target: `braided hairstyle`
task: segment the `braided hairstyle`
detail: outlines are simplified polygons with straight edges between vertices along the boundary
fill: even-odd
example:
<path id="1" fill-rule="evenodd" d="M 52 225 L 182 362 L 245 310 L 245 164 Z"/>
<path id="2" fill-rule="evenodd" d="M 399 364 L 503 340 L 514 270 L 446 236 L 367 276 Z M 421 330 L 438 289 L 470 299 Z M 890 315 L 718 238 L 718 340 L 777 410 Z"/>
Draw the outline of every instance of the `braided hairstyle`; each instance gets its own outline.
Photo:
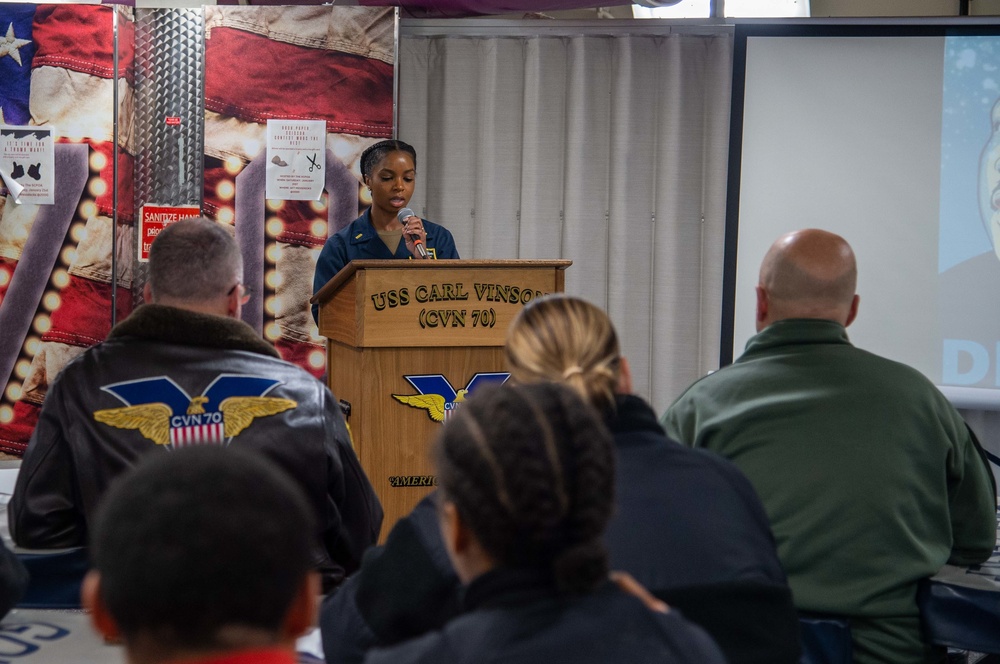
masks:
<path id="1" fill-rule="evenodd" d="M 444 428 L 434 447 L 436 470 L 444 499 L 453 503 L 459 515 L 489 555 L 502 566 L 551 570 L 558 588 L 565 591 L 588 591 L 608 577 L 608 559 L 602 536 L 613 510 L 614 460 L 611 437 L 595 412 L 567 387 L 552 383 L 482 388 L 459 409 Z"/>
<path id="2" fill-rule="evenodd" d="M 365 149 L 362 154 L 360 160 L 360 168 L 362 176 L 366 181 L 370 177 L 375 166 L 391 152 L 398 151 L 402 151 L 408 153 L 412 158 L 415 169 L 418 162 L 415 149 L 410 145 L 402 141 L 391 139 L 381 141 L 374 144 Z"/>
<path id="3" fill-rule="evenodd" d="M 610 319 L 604 311 L 581 298 L 559 294 L 554 294 L 537 299 L 525 306 L 513 322 L 508 332 L 505 347 L 506 362 L 514 380 L 523 383 L 546 381 L 562 382 L 570 386 L 588 402 L 605 415 L 613 411 L 620 370 L 620 354 L 618 338 Z"/>

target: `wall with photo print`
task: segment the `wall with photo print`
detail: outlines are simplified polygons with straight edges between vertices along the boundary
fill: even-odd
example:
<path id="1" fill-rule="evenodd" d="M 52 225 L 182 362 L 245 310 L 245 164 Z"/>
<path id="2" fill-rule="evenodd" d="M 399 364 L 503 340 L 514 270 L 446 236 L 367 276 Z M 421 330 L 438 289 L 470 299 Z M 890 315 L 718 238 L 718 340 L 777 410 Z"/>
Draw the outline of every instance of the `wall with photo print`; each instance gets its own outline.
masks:
<path id="1" fill-rule="evenodd" d="M 388 8 L 334 7 L 212 7 L 177 10 L 113 8 L 101 5 L 0 5 L 0 124 L 15 127 L 43 126 L 53 129 L 54 203 L 19 203 L 1 182 L 0 186 L 0 455 L 20 457 L 28 443 L 49 383 L 69 361 L 106 337 L 112 325 L 140 304 L 146 266 L 137 261 L 136 216 L 143 205 L 200 205 L 205 215 L 232 228 L 243 249 L 247 283 L 255 293 L 243 316 L 289 360 L 322 377 L 325 371 L 324 345 L 307 310 L 315 259 L 328 234 L 349 223 L 366 204 L 357 161 L 365 146 L 392 135 L 395 10 Z M 319 201 L 264 200 L 265 123 L 270 119 L 324 120 L 327 124 L 326 191 Z"/>

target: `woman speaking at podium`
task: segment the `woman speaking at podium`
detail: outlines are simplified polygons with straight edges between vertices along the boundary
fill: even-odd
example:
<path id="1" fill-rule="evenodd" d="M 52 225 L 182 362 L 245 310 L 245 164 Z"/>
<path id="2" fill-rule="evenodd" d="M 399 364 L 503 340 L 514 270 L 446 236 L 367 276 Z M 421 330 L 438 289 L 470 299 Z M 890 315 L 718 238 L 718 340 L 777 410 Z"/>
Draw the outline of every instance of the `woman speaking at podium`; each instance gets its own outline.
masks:
<path id="1" fill-rule="evenodd" d="M 314 294 L 349 262 L 356 259 L 389 259 L 426 258 L 457 259 L 459 256 L 451 233 L 442 226 L 415 216 L 407 206 L 414 191 L 416 172 L 416 151 L 410 144 L 396 140 L 384 140 L 370 146 L 362 154 L 360 162 L 361 173 L 371 195 L 372 205 L 361 216 L 329 238 L 322 249 L 315 269 L 313 289 Z M 318 320 L 318 306 L 313 304 L 312 311 L 314 319 Z"/>

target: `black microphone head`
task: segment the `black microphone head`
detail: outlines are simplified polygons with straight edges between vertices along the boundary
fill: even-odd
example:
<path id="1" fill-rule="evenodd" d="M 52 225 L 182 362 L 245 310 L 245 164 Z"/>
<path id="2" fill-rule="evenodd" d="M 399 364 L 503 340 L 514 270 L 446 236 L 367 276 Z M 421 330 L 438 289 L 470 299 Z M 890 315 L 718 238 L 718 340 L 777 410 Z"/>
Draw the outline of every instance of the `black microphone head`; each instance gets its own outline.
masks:
<path id="1" fill-rule="evenodd" d="M 407 207 L 400 210 L 397 215 L 398 220 L 403 224 L 407 218 L 411 216 L 416 216 L 413 210 Z"/>

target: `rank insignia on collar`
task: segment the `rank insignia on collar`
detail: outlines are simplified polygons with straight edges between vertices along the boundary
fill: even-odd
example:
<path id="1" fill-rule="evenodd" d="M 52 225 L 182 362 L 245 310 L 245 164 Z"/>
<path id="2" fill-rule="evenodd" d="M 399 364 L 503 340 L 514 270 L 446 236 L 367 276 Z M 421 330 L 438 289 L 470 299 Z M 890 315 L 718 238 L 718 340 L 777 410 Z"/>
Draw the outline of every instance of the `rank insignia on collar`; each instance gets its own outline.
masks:
<path id="1" fill-rule="evenodd" d="M 178 447 L 197 444 L 228 444 L 258 418 L 277 414 L 296 407 L 298 402 L 287 399 L 264 396 L 282 382 L 277 380 L 259 376 L 219 374 L 200 395 L 192 397 L 169 377 L 163 376 L 129 381 L 103 386 L 102 390 L 115 396 L 127 406 L 95 411 L 93 415 L 96 421 L 116 428 L 137 430 L 141 435 L 159 445 Z"/>

